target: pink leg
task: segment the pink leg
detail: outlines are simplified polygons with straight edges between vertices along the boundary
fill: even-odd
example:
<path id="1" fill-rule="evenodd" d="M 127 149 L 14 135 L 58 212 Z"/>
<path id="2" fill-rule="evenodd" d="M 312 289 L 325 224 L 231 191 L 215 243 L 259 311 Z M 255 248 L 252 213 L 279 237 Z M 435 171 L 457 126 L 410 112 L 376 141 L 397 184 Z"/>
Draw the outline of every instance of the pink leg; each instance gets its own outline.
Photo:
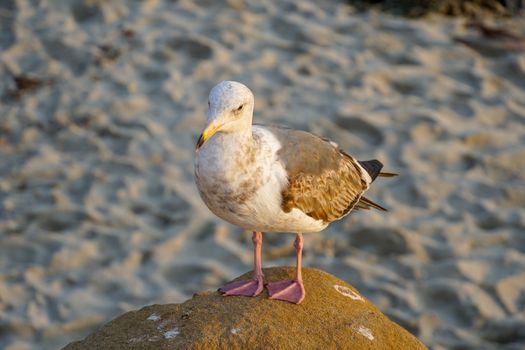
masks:
<path id="1" fill-rule="evenodd" d="M 295 279 L 280 281 L 268 284 L 268 289 L 271 299 L 275 299 L 292 302 L 297 304 L 301 303 L 305 296 L 305 291 L 302 278 L 302 259 L 303 237 L 301 233 L 297 233 L 294 245 L 296 250 L 296 259 L 297 263 Z"/>
<path id="2" fill-rule="evenodd" d="M 254 273 L 252 279 L 232 282 L 227 284 L 218 290 L 226 296 L 256 296 L 261 293 L 264 287 L 263 282 L 264 276 L 262 270 L 261 258 L 262 240 L 262 232 L 253 232 L 252 240 L 254 247 Z"/>

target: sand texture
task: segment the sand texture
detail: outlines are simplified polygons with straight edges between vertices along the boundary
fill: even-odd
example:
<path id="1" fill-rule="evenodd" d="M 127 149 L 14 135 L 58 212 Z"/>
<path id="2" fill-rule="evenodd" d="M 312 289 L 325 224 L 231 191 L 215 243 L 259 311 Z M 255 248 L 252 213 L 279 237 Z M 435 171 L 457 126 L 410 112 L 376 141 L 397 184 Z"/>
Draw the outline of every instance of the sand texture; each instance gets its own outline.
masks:
<path id="1" fill-rule="evenodd" d="M 518 46 L 525 33 L 524 18 L 491 20 L 488 24 L 514 32 L 517 38 L 483 37 L 479 29 L 465 27 L 466 19 L 435 17 L 413 20 L 375 12 L 356 13 L 343 2 L 286 1 L 266 5 L 253 1 L 37 1 L 0 1 L 0 349 L 56 349 L 83 337 L 118 315 L 147 305 L 181 303 L 197 291 L 214 289 L 252 268 L 251 234 L 225 223 L 210 213 L 198 196 L 193 177 L 194 145 L 205 124 L 208 90 L 224 78 L 244 82 L 255 93 L 255 122 L 302 128 L 329 138 L 358 159 L 378 159 L 401 176 L 376 182 L 367 196 L 390 209 L 389 213 L 357 211 L 319 234 L 305 235 L 304 266 L 322 269 L 350 283 L 390 318 L 411 332 L 432 349 L 523 349 L 525 337 L 525 55 Z M 293 234 L 264 234 L 263 267 L 294 265 Z"/>
<path id="2" fill-rule="evenodd" d="M 63 350 L 118 349 L 279 349 L 285 350 L 300 349 L 384 349 L 423 350 L 427 348 L 408 332 L 390 320 L 350 285 L 335 277 L 316 269 L 304 269 L 304 282 L 310 296 L 300 305 L 269 300 L 266 292 L 254 298 L 244 297 L 222 297 L 219 292 L 200 293 L 182 304 L 154 305 L 124 314 L 80 342 L 70 344 Z M 263 271 L 269 282 L 292 278 L 294 274 L 294 268 L 274 268 Z M 250 273 L 238 278 L 250 278 Z"/>

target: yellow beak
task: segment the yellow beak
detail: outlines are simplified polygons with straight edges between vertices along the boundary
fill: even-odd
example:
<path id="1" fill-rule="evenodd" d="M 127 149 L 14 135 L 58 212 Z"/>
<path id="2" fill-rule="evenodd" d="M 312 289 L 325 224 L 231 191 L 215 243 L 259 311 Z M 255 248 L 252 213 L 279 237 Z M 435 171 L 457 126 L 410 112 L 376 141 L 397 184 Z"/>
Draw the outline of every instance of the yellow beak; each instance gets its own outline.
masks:
<path id="1" fill-rule="evenodd" d="M 201 146 L 219 130 L 224 124 L 220 124 L 215 122 L 211 122 L 202 133 L 200 136 L 196 145 L 196 150 L 199 150 Z"/>

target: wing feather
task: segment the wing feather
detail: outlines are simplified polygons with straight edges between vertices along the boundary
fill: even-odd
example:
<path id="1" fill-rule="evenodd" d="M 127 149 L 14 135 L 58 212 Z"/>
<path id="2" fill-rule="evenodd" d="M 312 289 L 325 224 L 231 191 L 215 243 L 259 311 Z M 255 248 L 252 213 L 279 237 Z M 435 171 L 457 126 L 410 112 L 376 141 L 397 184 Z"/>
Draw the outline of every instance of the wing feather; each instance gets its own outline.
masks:
<path id="1" fill-rule="evenodd" d="M 338 149 L 329 141 L 304 131 L 274 127 L 267 128 L 277 137 L 282 146 L 278 153 L 279 158 L 288 173 L 288 186 L 282 190 L 282 208 L 286 213 L 296 208 L 313 218 L 328 223 L 341 218 L 348 214 L 360 200 L 363 193 L 369 186 L 364 170 L 353 157 Z"/>

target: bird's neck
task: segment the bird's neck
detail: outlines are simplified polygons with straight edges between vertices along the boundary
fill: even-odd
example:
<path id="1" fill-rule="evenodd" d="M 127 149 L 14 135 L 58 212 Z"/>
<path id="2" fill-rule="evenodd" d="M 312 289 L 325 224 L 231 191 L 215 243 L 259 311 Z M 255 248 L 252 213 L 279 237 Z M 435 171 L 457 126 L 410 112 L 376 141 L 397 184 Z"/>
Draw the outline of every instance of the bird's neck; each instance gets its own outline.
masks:
<path id="1" fill-rule="evenodd" d="M 241 152 L 245 152 L 249 149 L 253 147 L 254 142 L 252 132 L 252 127 L 244 129 L 231 132 L 218 133 L 217 142 L 220 144 L 219 147 L 225 149 L 231 154 Z"/>
<path id="2" fill-rule="evenodd" d="M 197 172 L 203 180 L 213 184 L 226 182 L 236 185 L 240 180 L 242 182 L 246 176 L 250 176 L 256 160 L 256 146 L 251 130 L 241 130 L 243 131 L 225 132 L 218 132 L 207 142 L 203 146 L 199 153 L 197 160 Z M 244 169 L 245 171 L 239 173 L 239 169 Z"/>
<path id="3" fill-rule="evenodd" d="M 203 164 L 207 164 L 214 169 L 226 169 L 230 167 L 236 167 L 236 164 L 246 163 L 255 148 L 255 143 L 251 128 L 247 129 L 244 129 L 227 132 L 218 132 L 203 145 L 199 152 L 199 159 L 203 160 Z"/>

